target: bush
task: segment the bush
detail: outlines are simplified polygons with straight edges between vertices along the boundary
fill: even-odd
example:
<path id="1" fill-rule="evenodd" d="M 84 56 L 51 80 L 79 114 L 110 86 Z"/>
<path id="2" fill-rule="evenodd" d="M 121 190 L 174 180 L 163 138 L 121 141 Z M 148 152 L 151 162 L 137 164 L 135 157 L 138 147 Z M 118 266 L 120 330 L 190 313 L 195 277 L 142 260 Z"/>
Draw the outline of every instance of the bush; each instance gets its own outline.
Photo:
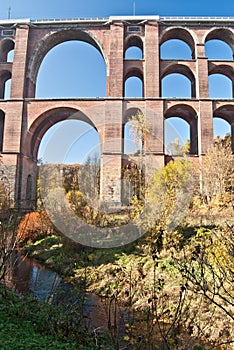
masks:
<path id="1" fill-rule="evenodd" d="M 31 212 L 25 215 L 21 222 L 20 222 L 17 234 L 17 240 L 21 243 L 23 243 L 29 240 L 34 241 L 38 239 L 39 237 L 53 234 L 55 230 L 53 225 L 48 217 L 47 213 L 44 211 L 40 212 Z"/>

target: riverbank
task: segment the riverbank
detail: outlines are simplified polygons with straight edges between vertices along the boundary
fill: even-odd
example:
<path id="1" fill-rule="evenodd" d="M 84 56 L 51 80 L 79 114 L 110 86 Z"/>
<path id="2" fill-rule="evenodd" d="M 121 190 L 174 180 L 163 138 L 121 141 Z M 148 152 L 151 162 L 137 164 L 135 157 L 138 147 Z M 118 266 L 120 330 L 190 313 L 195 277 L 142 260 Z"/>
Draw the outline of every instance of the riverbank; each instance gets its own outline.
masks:
<path id="1" fill-rule="evenodd" d="M 167 246 L 159 250 L 159 242 L 154 242 L 159 251 L 152 251 L 146 238 L 125 247 L 110 249 L 99 249 L 83 248 L 60 236 L 52 235 L 30 242 L 24 246 L 25 253 L 56 271 L 65 279 L 82 291 L 98 294 L 106 304 L 106 309 L 116 312 L 121 308 L 125 308 L 125 318 L 124 322 L 125 332 L 124 340 L 128 343 L 129 349 L 151 349 L 154 343 L 155 349 L 162 349 L 164 343 L 167 349 L 189 349 L 193 350 L 214 349 L 219 350 L 233 349 L 232 344 L 234 324 L 232 314 L 233 291 L 224 279 L 222 283 L 228 289 L 227 308 L 224 312 L 220 307 L 209 301 L 209 297 L 202 285 L 201 268 L 205 268 L 207 286 L 213 288 L 212 279 L 218 280 L 214 283 L 221 282 L 215 271 L 215 261 L 213 261 L 214 271 L 209 271 L 200 259 L 207 254 L 207 258 L 222 253 L 225 258 L 225 239 L 221 240 L 222 235 L 228 236 L 228 228 L 220 229 L 216 227 L 198 227 L 186 226 L 174 232 L 172 237 L 167 237 L 167 241 L 162 242 Z M 109 334 L 112 341 L 118 337 L 118 329 L 115 318 L 109 321 Z M 225 293 L 220 286 L 215 292 L 221 298 L 226 297 Z M 228 272 L 228 267 L 221 258 L 219 262 L 225 270 L 226 275 Z M 189 280 L 189 273 L 200 278 L 196 281 Z M 177 246 L 177 257 L 173 255 Z M 215 296 L 215 302 L 220 303 L 219 299 Z M 211 247 L 210 239 L 214 240 Z"/>
<path id="2" fill-rule="evenodd" d="M 73 316 L 60 307 L 37 301 L 31 296 L 23 298 L 15 294 L 4 286 L 0 284 L 0 346 L 1 350 L 17 350 L 21 349 L 28 350 L 69 350 L 78 350 L 111 349 L 103 339 L 96 339 L 99 345 L 97 347 L 92 333 L 83 327 L 79 318 L 74 319 L 74 314 Z"/>

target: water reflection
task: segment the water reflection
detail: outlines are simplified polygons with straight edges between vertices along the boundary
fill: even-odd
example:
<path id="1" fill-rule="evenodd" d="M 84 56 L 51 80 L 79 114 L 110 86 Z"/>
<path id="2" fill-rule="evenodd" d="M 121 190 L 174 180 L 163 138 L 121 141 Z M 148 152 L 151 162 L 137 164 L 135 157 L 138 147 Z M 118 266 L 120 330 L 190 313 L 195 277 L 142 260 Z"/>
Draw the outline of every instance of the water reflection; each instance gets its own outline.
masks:
<path id="1" fill-rule="evenodd" d="M 54 295 L 58 288 L 61 283 L 61 279 L 58 274 L 46 268 L 35 261 L 23 256 L 18 253 L 17 262 L 14 266 L 12 279 L 14 285 L 14 289 L 21 294 L 26 295 L 33 294 L 35 298 L 42 301 L 46 301 Z"/>
<path id="2" fill-rule="evenodd" d="M 79 291 L 78 293 L 72 284 L 63 282 L 57 273 L 54 272 L 32 259 L 27 258 L 19 253 L 17 253 L 17 258 L 12 271 L 12 281 L 15 291 L 23 295 L 27 295 L 31 294 L 38 300 L 55 304 L 70 304 L 77 308 L 77 305 L 80 305 L 79 311 L 83 314 L 89 328 L 94 329 L 98 328 L 108 330 L 108 322 L 110 322 L 109 317 L 111 317 L 111 322 L 114 323 L 113 315 L 116 313 L 109 309 L 107 300 L 102 301 L 99 297 L 93 294 Z M 121 317 L 118 314 L 119 323 L 122 327 Z"/>

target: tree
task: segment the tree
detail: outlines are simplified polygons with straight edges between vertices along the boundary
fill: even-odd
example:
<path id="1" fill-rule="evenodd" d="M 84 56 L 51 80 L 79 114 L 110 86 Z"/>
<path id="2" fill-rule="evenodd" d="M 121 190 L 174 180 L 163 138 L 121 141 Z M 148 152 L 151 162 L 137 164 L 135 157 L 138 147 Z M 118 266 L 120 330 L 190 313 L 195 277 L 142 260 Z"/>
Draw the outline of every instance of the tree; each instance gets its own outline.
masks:
<path id="1" fill-rule="evenodd" d="M 181 144 L 179 138 L 174 139 L 176 140 L 170 142 L 167 146 L 166 148 L 166 152 L 168 155 L 177 156 L 182 156 L 190 153 L 190 141 L 188 140 L 184 143 L 186 144 Z"/>
<path id="2" fill-rule="evenodd" d="M 216 202 L 216 206 L 217 205 L 221 206 L 230 204 L 232 199 L 234 182 L 234 158 L 232 153 L 231 142 L 231 136 L 227 136 L 223 139 L 218 136 L 214 141 L 214 143 L 207 152 L 202 161 L 201 172 L 202 182 L 201 195 L 203 202 L 210 206 Z"/>
<path id="3" fill-rule="evenodd" d="M 135 198 L 133 202 L 133 206 L 135 209 L 136 223 L 140 226 L 142 230 L 150 235 L 151 244 L 154 245 L 163 231 L 163 239 L 166 240 L 171 233 L 187 214 L 190 203 L 192 201 L 193 187 L 191 167 L 191 163 L 186 159 L 181 158 L 175 161 L 171 161 L 165 166 L 156 170 L 151 181 L 145 190 L 145 202 L 141 203 Z"/>

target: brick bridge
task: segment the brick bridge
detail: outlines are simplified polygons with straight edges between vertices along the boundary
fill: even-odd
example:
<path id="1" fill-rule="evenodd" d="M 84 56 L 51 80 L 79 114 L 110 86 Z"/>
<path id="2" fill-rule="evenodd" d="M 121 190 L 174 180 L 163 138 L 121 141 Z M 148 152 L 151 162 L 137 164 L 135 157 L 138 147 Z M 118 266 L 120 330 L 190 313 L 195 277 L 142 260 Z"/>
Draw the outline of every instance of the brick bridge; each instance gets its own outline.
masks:
<path id="1" fill-rule="evenodd" d="M 2 157 L 2 167 L 16 204 L 30 208 L 35 199 L 37 164 L 37 154 L 42 136 L 55 123 L 73 116 L 90 124 L 97 130 L 101 144 L 101 197 L 104 201 L 121 203 L 121 169 L 123 162 L 123 126 L 138 109 L 142 112 L 151 132 L 147 136 L 144 147 L 145 161 L 149 163 L 151 170 L 165 161 L 164 146 L 164 119 L 175 116 L 180 117 L 189 123 L 190 131 L 191 157 L 198 160 L 205 154 L 213 139 L 213 117 L 222 118 L 231 124 L 232 142 L 234 146 L 234 99 L 210 99 L 208 91 L 208 76 L 212 74 L 224 74 L 234 83 L 234 60 L 214 61 L 206 59 L 204 44 L 211 39 L 224 40 L 234 51 L 234 18 L 181 18 L 150 16 L 135 16 L 133 17 L 113 17 L 96 19 L 52 20 L 0 20 L 0 149 Z M 91 44 L 101 53 L 106 64 L 106 98 L 35 99 L 35 93 L 38 71 L 45 56 L 54 46 L 69 40 L 78 40 Z M 181 73 L 191 81 L 191 99 L 162 98 L 161 82 L 164 77 L 173 73 Z M 171 39 L 181 39 L 191 48 L 192 57 L 188 60 L 168 60 L 160 59 L 160 45 Z M 141 78 L 143 87 L 143 98 L 124 98 L 124 83 L 131 76 Z M 125 51 L 132 46 L 140 48 L 142 52 L 142 59 L 129 60 L 125 59 Z M 9 99 L 4 99 L 5 84 L 8 79 L 12 79 Z M 14 49 L 14 58 L 12 63 L 7 61 L 8 52 Z"/>

